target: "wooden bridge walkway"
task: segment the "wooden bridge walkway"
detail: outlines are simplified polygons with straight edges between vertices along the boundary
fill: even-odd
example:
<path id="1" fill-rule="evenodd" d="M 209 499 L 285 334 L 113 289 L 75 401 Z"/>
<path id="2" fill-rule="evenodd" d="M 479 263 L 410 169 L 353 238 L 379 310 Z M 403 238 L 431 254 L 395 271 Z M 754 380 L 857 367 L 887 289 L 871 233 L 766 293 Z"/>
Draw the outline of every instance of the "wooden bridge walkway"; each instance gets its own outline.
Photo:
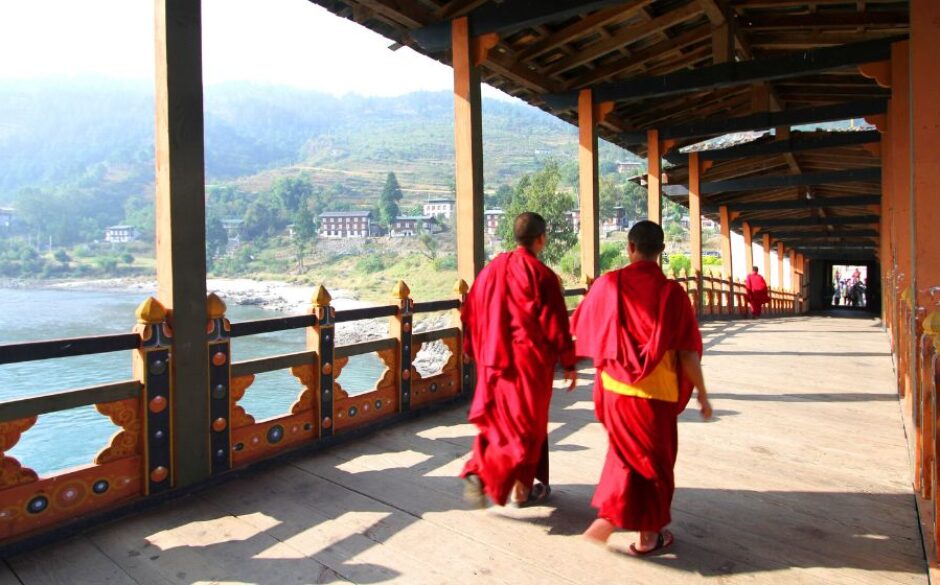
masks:
<path id="1" fill-rule="evenodd" d="M 12 558 L 0 570 L 0 584 L 38 584 L 345 583 L 670 584 L 674 583 L 927 584 L 926 566 L 915 512 L 906 447 L 886 336 L 874 320 L 845 316 L 706 324 L 706 372 L 717 415 L 715 422 L 699 423 L 694 411 L 682 417 L 673 530 L 678 542 L 669 555 L 640 560 L 584 543 L 578 536 L 593 518 L 589 502 L 605 450 L 605 435 L 592 414 L 589 370 L 575 394 L 556 394 L 551 420 L 553 496 L 548 506 L 521 510 L 465 510 L 456 476 L 474 435 L 460 406 L 315 455 L 297 458 L 48 547 Z M 633 535 L 619 534 L 612 541 L 613 549 L 625 549 Z"/>

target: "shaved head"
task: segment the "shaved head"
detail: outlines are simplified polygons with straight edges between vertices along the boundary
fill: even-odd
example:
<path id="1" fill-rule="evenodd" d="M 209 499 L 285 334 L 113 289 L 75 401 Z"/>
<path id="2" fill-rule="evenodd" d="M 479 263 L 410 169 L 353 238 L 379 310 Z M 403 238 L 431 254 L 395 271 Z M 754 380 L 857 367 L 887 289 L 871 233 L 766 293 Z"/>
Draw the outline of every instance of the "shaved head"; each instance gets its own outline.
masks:
<path id="1" fill-rule="evenodd" d="M 630 230 L 628 234 L 628 242 L 633 245 L 638 253 L 642 256 L 650 259 L 654 259 L 664 251 L 664 233 L 662 228 L 656 223 L 648 220 L 644 220 L 636 223 Z"/>
<path id="2" fill-rule="evenodd" d="M 523 247 L 530 248 L 537 239 L 546 233 L 546 222 L 542 216 L 533 212 L 523 212 L 516 217 L 514 221 L 514 237 L 516 242 Z"/>

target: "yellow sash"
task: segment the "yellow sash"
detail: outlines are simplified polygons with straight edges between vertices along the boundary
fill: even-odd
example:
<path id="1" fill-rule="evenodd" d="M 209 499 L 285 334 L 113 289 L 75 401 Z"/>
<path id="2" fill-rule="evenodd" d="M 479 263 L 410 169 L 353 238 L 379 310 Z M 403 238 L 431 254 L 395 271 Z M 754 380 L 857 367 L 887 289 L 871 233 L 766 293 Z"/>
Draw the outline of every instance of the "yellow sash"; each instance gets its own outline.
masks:
<path id="1" fill-rule="evenodd" d="M 678 402 L 678 382 L 676 353 L 670 349 L 664 356 L 655 369 L 646 377 L 632 384 L 617 380 L 604 371 L 601 372 L 601 379 L 604 390 L 619 394 L 641 398 L 671 402 Z"/>

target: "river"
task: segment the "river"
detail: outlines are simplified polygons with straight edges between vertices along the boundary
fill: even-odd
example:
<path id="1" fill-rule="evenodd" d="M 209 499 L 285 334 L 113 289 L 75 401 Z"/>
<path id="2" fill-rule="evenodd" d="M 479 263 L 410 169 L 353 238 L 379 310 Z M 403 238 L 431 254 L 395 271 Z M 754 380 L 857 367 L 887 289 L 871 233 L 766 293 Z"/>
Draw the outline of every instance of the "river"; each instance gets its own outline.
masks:
<path id="1" fill-rule="evenodd" d="M 115 290 L 104 291 L 41 289 L 0 289 L 0 344 L 49 339 L 88 336 L 130 331 L 135 322 L 134 311 L 146 293 Z M 36 424 L 24 434 L 9 454 L 41 474 L 48 474 L 92 462 L 96 453 L 106 446 L 109 438 L 118 429 L 107 418 L 90 406 L 40 416 Z M 0 365 L 0 400 L 48 393 L 129 379 L 131 375 L 131 357 L 128 352 L 112 353 L 15 364 Z M 286 413 L 300 391 L 300 383 L 285 370 L 258 375 L 240 403 L 258 420 Z M 285 331 L 233 339 L 232 350 L 234 361 L 300 351 L 305 348 L 304 330 Z M 366 392 L 372 389 L 384 370 L 384 366 L 374 354 L 353 357 L 342 373 L 342 386 L 351 394 Z M 273 317 L 281 314 L 255 307 L 229 306 L 227 317 L 233 322 Z"/>

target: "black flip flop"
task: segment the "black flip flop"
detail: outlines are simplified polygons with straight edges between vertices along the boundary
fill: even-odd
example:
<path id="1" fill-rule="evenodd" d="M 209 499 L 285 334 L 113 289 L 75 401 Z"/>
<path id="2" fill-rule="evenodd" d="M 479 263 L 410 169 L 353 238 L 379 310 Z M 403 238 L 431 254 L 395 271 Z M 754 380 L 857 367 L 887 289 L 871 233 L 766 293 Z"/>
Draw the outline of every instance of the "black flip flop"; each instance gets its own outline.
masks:
<path id="1" fill-rule="evenodd" d="M 536 483 L 530 491 L 526 500 L 520 502 L 514 501 L 509 502 L 509 507 L 519 508 L 523 508 L 538 505 L 547 499 L 551 493 L 551 487 L 542 483 Z"/>
<path id="2" fill-rule="evenodd" d="M 636 542 L 630 545 L 628 553 L 632 556 L 639 557 L 643 557 L 662 553 L 674 544 L 674 535 L 668 530 L 663 530 L 658 534 L 656 544 L 654 547 L 648 550 L 641 551 L 636 548 Z"/>

